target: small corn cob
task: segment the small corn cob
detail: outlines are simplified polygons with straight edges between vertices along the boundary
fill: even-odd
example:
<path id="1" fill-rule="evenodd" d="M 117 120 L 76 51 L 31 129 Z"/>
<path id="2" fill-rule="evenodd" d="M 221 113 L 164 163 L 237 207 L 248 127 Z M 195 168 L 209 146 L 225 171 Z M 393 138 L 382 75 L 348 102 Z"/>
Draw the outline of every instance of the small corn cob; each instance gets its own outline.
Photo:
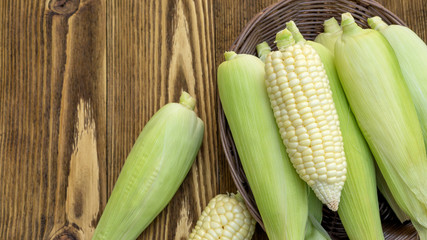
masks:
<path id="1" fill-rule="evenodd" d="M 423 133 L 425 145 L 427 149 L 427 45 L 410 29 L 406 27 L 398 25 L 388 25 L 377 16 L 368 19 L 368 24 L 374 29 L 378 31 L 387 39 L 394 51 L 397 57 L 401 70 L 415 106 Z"/>
<path id="2" fill-rule="evenodd" d="M 327 48 L 333 55 L 334 53 L 334 49 L 335 43 L 338 38 L 338 37 L 342 35 L 342 30 L 337 21 L 334 17 L 324 21 L 324 32 L 319 34 L 318 35 L 315 39 L 314 41 L 321 44 Z"/>
<path id="3" fill-rule="evenodd" d="M 195 101 L 188 93 L 183 92 L 180 99 L 180 103 L 170 103 L 162 107 L 147 123 L 135 143 L 127 158 L 114 187 L 113 191 L 103 212 L 92 239 L 104 240 L 108 239 L 135 240 L 170 201 L 186 176 L 201 146 L 204 129 L 204 125 L 202 121 L 193 110 L 195 106 Z"/>
<path id="4" fill-rule="evenodd" d="M 329 81 L 333 98 L 339 118 L 345 149 L 347 168 L 346 182 L 343 189 L 338 213 L 346 231 L 350 239 L 384 239 L 380 218 L 377 192 L 374 159 L 364 138 L 350 109 L 335 68 L 334 57 L 328 49 L 319 43 L 311 41 L 305 41 L 294 22 L 291 21 L 285 24 L 292 34 L 296 42 L 304 42 L 314 48 L 319 55 L 325 68 Z"/>
<path id="5" fill-rule="evenodd" d="M 239 193 L 235 194 L 231 193 L 232 194 L 220 194 L 210 200 L 209 204 L 203 211 L 193 230 L 189 237 L 189 240 L 250 240 L 254 234 L 256 221 L 251 216 L 246 206 L 242 197 Z"/>
<path id="6" fill-rule="evenodd" d="M 236 146 L 239 157 L 263 221 L 266 232 L 270 240 L 281 240 L 285 239 L 300 240 L 304 239 L 308 210 L 306 185 L 298 176 L 290 162 L 278 131 L 265 87 L 264 79 L 265 75 L 263 62 L 253 55 L 239 54 L 232 52 L 226 52 L 225 57 L 226 61 L 220 64 L 217 75 L 220 100 Z"/>
<path id="7" fill-rule="evenodd" d="M 415 108 L 404 80 L 396 57 L 393 50 L 385 38 L 378 32 L 371 29 L 361 29 L 355 22 L 350 13 L 342 14 L 342 22 L 343 36 L 337 40 L 335 47 L 336 68 L 351 108 L 389 188 L 399 206 L 408 214 L 422 239 L 427 239 L 427 186 L 426 182 L 427 162 L 426 151 L 420 126 Z"/>
<path id="8" fill-rule="evenodd" d="M 340 130 L 338 116 L 333 101 L 328 79 L 324 68 L 319 56 L 311 46 L 303 43 L 295 43 L 291 33 L 286 29 L 276 35 L 277 46 L 280 51 L 273 51 L 267 56 L 265 66 L 266 76 L 265 81 L 272 108 L 284 143 L 291 161 L 300 176 L 313 190 L 318 198 L 332 210 L 337 212 L 341 193 L 346 177 L 346 164 L 342 138 Z"/>

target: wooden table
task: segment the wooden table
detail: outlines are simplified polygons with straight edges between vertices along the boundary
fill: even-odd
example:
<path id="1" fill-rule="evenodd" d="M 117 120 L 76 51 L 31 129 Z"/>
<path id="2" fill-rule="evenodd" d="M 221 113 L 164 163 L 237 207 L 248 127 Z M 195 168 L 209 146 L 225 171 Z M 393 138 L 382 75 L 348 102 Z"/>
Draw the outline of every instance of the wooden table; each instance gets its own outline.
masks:
<path id="1" fill-rule="evenodd" d="M 276 1 L 270 0 L 255 1 L 233 0 L 203 1 L 197 0 L 159 1 L 137 0 L 2 0 L 0 6 L 0 239 L 90 239 L 128 153 L 146 122 L 164 104 L 178 100 L 182 88 L 198 99 L 196 111 L 207 125 L 202 147 L 188 176 L 168 206 L 138 239 L 185 239 L 209 200 L 216 194 L 235 191 L 221 146 L 217 122 L 216 85 L 216 69 L 223 59 L 223 52 L 230 46 L 244 26 L 255 14 Z M 400 17 L 425 40 L 427 40 L 427 2 L 423 0 L 380 0 L 382 4 Z M 265 235 L 258 227 L 254 239 L 266 239 Z"/>

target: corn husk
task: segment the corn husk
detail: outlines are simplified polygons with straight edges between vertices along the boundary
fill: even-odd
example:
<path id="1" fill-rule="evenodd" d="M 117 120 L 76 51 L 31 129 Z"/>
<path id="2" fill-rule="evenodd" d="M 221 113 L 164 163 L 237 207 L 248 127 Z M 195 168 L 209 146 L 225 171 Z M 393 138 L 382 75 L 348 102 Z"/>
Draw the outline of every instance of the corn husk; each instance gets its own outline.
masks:
<path id="1" fill-rule="evenodd" d="M 263 221 L 267 235 L 272 240 L 295 239 L 304 239 L 308 208 L 306 187 L 304 183 L 298 176 L 289 160 L 277 128 L 264 83 L 264 63 L 255 56 L 230 52 L 225 53 L 226 60 L 218 67 L 218 88 L 221 102 L 245 173 Z"/>
<path id="2" fill-rule="evenodd" d="M 335 47 L 335 63 L 344 90 L 356 119 L 394 198 L 398 204 L 410 217 L 421 236 L 426 235 L 427 219 L 427 186 L 426 182 L 427 162 L 426 152 L 421 129 L 414 106 L 393 50 L 385 38 L 379 32 L 369 29 L 363 29 L 357 26 L 350 14 L 346 13 L 342 17 L 343 36 L 337 40 Z"/>
<path id="3" fill-rule="evenodd" d="M 387 185 L 387 184 L 382 174 L 377 165 L 376 166 L 376 177 L 377 185 L 378 189 L 386 200 L 389 205 L 401 223 L 403 223 L 406 221 L 410 220 L 409 216 L 400 208 Z"/>
<path id="4" fill-rule="evenodd" d="M 323 216 L 322 210 L 323 206 L 322 202 L 318 199 L 312 190 L 307 185 L 308 195 L 308 214 L 305 235 L 305 240 L 320 240 L 324 239 L 326 240 L 330 240 L 330 237 L 321 224 L 322 220 L 322 214 Z M 267 42 L 262 42 L 256 46 L 258 57 L 263 61 L 265 61 L 266 56 L 271 52 L 271 48 Z"/>
<path id="5" fill-rule="evenodd" d="M 324 24 L 324 32 L 319 34 L 316 37 L 314 41 L 323 45 L 324 46 L 334 55 L 334 48 L 336 40 L 341 36 L 342 32 L 342 30 L 337 21 L 333 16 L 332 18 L 325 20 L 323 26 Z"/>
<path id="6" fill-rule="evenodd" d="M 409 28 L 398 25 L 388 25 L 378 17 L 368 18 L 368 24 L 374 29 L 378 31 L 388 40 L 396 55 L 406 83 L 410 92 L 413 102 L 415 106 L 423 133 L 425 145 L 427 149 L 427 46 L 421 38 Z"/>
<path id="7" fill-rule="evenodd" d="M 306 227 L 305 240 L 331 240 L 330 236 L 328 234 L 321 224 L 322 220 L 323 212 L 322 214 L 323 205 L 321 201 L 319 200 L 311 189 L 312 188 L 307 188 L 308 190 L 308 210 L 309 208 L 308 214 L 307 223 Z"/>
<path id="8" fill-rule="evenodd" d="M 350 239 L 384 239 L 382 231 L 377 195 L 375 175 L 374 159 L 351 111 L 337 74 L 334 62 L 334 57 L 328 49 L 319 43 L 311 41 L 306 41 L 306 43 L 312 46 L 318 53 L 324 65 L 333 95 L 332 96 L 336 107 L 340 122 L 340 126 L 344 143 L 344 150 L 346 155 L 347 167 L 347 179 L 342 192 L 340 206 L 338 210 L 339 216 Z M 286 24 L 297 42 L 305 41 L 294 22 L 292 21 Z"/>
<path id="9" fill-rule="evenodd" d="M 267 55 L 271 52 L 271 48 L 268 44 L 268 43 L 264 41 L 256 46 L 257 53 L 259 58 L 264 62 Z"/>
<path id="10" fill-rule="evenodd" d="M 147 123 L 140 134 L 128 156 L 117 180 L 111 195 L 99 221 L 92 239 L 119 239 L 124 240 L 136 239 L 170 201 L 186 176 L 201 146 L 204 130 L 204 124 L 194 111 L 195 101 L 188 93 L 183 92 L 179 103 L 170 103 L 162 107 Z"/>

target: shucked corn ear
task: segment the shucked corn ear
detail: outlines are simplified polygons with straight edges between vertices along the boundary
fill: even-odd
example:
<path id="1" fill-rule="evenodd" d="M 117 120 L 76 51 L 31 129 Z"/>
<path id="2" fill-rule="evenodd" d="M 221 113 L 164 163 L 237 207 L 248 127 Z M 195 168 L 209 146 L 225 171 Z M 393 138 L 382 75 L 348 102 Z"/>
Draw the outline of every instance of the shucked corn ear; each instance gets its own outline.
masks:
<path id="1" fill-rule="evenodd" d="M 399 67 L 398 61 L 391 47 L 387 41 L 379 32 L 369 29 L 362 29 L 355 23 L 351 14 L 347 13 L 342 16 L 343 36 L 336 41 L 335 50 L 336 66 L 344 90 L 356 119 L 382 173 L 397 203 L 409 216 L 423 239 L 426 239 L 427 215 L 427 186 L 426 182 L 427 160 L 421 129 L 413 103 Z"/>
<path id="2" fill-rule="evenodd" d="M 401 70 L 415 106 L 423 133 L 425 145 L 427 149 L 427 45 L 413 31 L 406 27 L 398 25 L 388 25 L 377 16 L 368 19 L 368 23 L 373 29 L 377 30 L 387 39 L 394 51 L 397 57 Z"/>
<path id="3" fill-rule="evenodd" d="M 290 30 L 296 42 L 304 42 L 314 48 L 319 55 L 325 68 L 328 77 L 333 99 L 336 107 L 340 122 L 340 127 L 344 143 L 347 166 L 346 182 L 342 191 L 340 205 L 338 212 L 347 234 L 350 239 L 384 239 L 380 218 L 377 192 L 374 160 L 367 144 L 358 126 L 355 118 L 350 109 L 346 98 L 337 74 L 332 53 L 325 47 L 317 42 L 309 41 L 305 41 L 294 22 L 291 21 L 286 24 L 288 30 Z"/>
<path id="4" fill-rule="evenodd" d="M 223 109 L 232 133 L 233 138 L 245 173 L 263 221 L 266 232 L 270 240 L 280 240 L 287 239 L 300 240 L 304 239 L 305 226 L 307 218 L 307 194 L 305 184 L 298 176 L 292 166 L 287 156 L 286 151 L 279 134 L 264 84 L 264 63 L 254 55 L 238 54 L 228 51 L 225 55 L 225 61 L 219 65 L 217 77 L 219 94 Z"/>
<path id="5" fill-rule="evenodd" d="M 321 224 L 322 220 L 322 210 L 323 206 L 319 199 L 315 195 L 313 191 L 307 186 L 308 194 L 308 214 L 306 227 L 305 234 L 305 240 L 330 240 L 330 237 Z M 267 42 L 262 42 L 256 46 L 257 52 L 260 59 L 264 61 L 266 57 L 271 51 L 271 49 Z"/>
<path id="6" fill-rule="evenodd" d="M 324 68 L 319 56 L 311 46 L 302 42 L 296 44 L 289 30 L 285 29 L 276 35 L 277 48 L 281 51 L 274 51 L 267 55 L 265 66 L 266 75 L 265 79 L 267 90 L 276 121 L 291 161 L 299 175 L 313 190 L 318 198 L 332 210 L 337 212 L 341 193 L 346 177 L 346 163 L 338 117 L 333 101 L 328 79 Z"/>
<path id="7" fill-rule="evenodd" d="M 324 21 L 324 32 L 319 34 L 318 35 L 315 39 L 314 41 L 321 44 L 326 47 L 330 52 L 331 50 L 332 56 L 334 53 L 334 49 L 335 43 L 338 38 L 342 33 L 341 27 L 340 27 L 338 23 L 334 17 L 331 18 Z"/>
<path id="8" fill-rule="evenodd" d="M 188 93 L 183 92 L 180 99 L 180 103 L 170 103 L 162 107 L 148 122 L 139 136 L 127 158 L 99 222 L 94 233 L 93 239 L 135 239 L 152 221 L 169 202 L 181 184 L 188 172 L 199 150 L 203 138 L 204 126 L 202 121 L 193 110 L 195 106 L 195 101 Z"/>
<path id="9" fill-rule="evenodd" d="M 250 240 L 254 233 L 256 221 L 252 217 L 244 202 L 243 198 L 239 193 L 235 194 L 220 194 L 212 199 L 203 211 L 193 230 L 189 237 L 189 240 Z"/>

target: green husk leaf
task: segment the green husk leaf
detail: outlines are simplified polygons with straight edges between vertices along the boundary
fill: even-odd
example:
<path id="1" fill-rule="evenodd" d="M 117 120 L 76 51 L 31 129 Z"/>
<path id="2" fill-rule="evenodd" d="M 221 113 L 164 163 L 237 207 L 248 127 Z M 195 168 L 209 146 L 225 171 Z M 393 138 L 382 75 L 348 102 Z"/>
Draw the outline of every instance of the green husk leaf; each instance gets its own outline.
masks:
<path id="1" fill-rule="evenodd" d="M 421 128 L 423 132 L 425 146 L 427 150 L 427 46 L 421 38 L 408 27 L 397 25 L 388 25 L 378 17 L 368 18 L 368 24 L 374 29 L 378 31 L 387 39 L 394 51 L 398 60 L 404 79 L 409 90 L 416 109 Z"/>
<path id="2" fill-rule="evenodd" d="M 275 42 L 277 47 L 279 51 L 283 51 L 284 50 L 288 47 L 294 44 L 295 44 L 295 38 L 294 40 L 292 33 L 287 29 L 283 29 L 285 30 L 279 31 L 276 35 Z"/>
<path id="3" fill-rule="evenodd" d="M 264 41 L 256 46 L 258 57 L 264 62 L 267 55 L 271 52 L 271 48 L 268 44 L 268 43 Z"/>
<path id="4" fill-rule="evenodd" d="M 218 67 L 218 88 L 221 101 L 243 168 L 262 218 L 268 237 L 272 240 L 295 239 L 304 239 L 305 229 L 308 212 L 307 192 L 305 183 L 299 178 L 288 157 L 277 127 L 264 83 L 264 63 L 254 55 L 238 54 L 223 63 Z"/>
<path id="5" fill-rule="evenodd" d="M 381 172 L 378 167 L 377 165 L 375 169 L 376 171 L 376 175 L 377 185 L 379 190 L 386 200 L 391 208 L 398 218 L 401 223 L 410 220 L 409 216 L 400 208 L 387 185 L 387 184 Z"/>
<path id="6" fill-rule="evenodd" d="M 311 189 L 311 188 L 307 187 L 308 193 L 308 199 L 309 209 L 307 223 L 306 227 L 305 240 L 329 240 L 331 239 L 327 232 L 326 231 L 322 226 L 321 224 L 322 220 L 322 211 L 323 205 L 321 201 L 319 200 Z"/>

